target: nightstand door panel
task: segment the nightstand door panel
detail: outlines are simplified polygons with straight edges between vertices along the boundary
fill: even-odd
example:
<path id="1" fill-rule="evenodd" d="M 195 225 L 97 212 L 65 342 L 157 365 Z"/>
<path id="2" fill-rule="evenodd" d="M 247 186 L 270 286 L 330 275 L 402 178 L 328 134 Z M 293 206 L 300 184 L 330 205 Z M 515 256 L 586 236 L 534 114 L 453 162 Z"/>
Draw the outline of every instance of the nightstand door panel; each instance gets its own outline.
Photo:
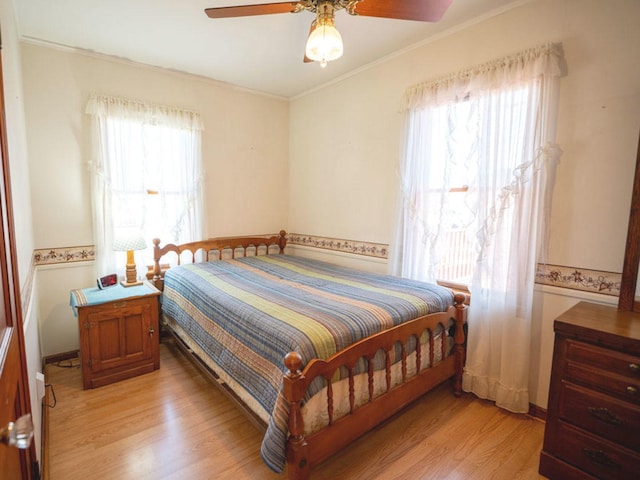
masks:
<path id="1" fill-rule="evenodd" d="M 102 311 L 94 313 L 88 315 L 91 359 L 90 369 L 94 373 L 139 361 L 151 358 L 152 351 L 149 344 L 151 326 L 149 322 L 150 314 L 148 306 L 144 305 L 135 305 L 122 308 L 115 308 L 111 311 Z"/>
<path id="2" fill-rule="evenodd" d="M 101 364 L 116 360 L 121 357 L 120 336 L 120 318 L 105 314 L 94 314 L 89 316 L 89 334 L 92 356 L 91 361 L 92 371 L 98 371 L 102 369 Z"/>
<path id="3" fill-rule="evenodd" d="M 151 315 L 142 313 L 140 314 L 124 315 L 124 321 L 123 350 L 126 358 L 130 359 L 141 355 L 145 358 L 150 358 L 150 349 L 148 345 L 150 326 L 147 321 Z"/>

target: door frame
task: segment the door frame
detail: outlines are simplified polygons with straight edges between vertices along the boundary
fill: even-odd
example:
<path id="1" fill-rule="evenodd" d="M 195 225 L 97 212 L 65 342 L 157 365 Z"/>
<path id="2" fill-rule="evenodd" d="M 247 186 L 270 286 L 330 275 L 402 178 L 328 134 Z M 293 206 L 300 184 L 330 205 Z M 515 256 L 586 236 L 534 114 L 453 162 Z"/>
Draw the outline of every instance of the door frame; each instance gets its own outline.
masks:
<path id="1" fill-rule="evenodd" d="M 15 407 L 15 417 L 31 413 L 31 409 L 22 312 L 15 237 L 8 150 L 5 109 L 5 97 L 3 77 L 2 54 L 2 40 L 0 31 L 0 149 L 2 176 L 0 183 L 0 275 L 2 275 L 4 309 L 6 316 L 6 326 L 0 326 L 0 338 L 6 338 L 2 344 L 6 346 L 6 350 L 0 351 L 0 368 L 6 363 L 12 364 L 5 356 L 12 351 L 13 342 L 17 342 L 18 369 L 17 378 L 17 401 Z M 32 440 L 28 449 L 20 450 L 20 460 L 22 467 L 23 480 L 36 479 L 40 477 L 35 444 Z"/>

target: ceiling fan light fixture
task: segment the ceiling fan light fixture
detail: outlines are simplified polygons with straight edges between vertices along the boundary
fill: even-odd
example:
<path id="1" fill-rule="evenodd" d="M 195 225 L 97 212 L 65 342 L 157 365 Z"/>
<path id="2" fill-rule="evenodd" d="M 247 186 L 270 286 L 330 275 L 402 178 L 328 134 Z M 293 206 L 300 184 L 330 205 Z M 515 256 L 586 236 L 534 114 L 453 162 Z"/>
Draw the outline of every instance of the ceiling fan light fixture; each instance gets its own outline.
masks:
<path id="1" fill-rule="evenodd" d="M 309 36 L 306 45 L 306 55 L 309 59 L 319 62 L 323 68 L 326 66 L 327 62 L 335 60 L 341 57 L 343 53 L 343 46 L 342 37 L 335 27 L 334 14 L 334 9 L 332 4 L 328 2 L 324 2 L 318 6 L 317 13 L 317 24 Z"/>

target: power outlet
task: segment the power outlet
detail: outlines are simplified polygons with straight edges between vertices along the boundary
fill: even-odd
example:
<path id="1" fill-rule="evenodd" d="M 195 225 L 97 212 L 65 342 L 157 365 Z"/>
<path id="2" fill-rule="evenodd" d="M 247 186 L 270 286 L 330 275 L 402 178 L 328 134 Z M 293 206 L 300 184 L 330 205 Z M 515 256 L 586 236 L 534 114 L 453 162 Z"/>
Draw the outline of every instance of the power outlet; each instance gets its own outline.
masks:
<path id="1" fill-rule="evenodd" d="M 37 397 L 40 402 L 45 395 L 45 381 L 43 373 L 37 372 L 36 375 L 36 389 Z"/>

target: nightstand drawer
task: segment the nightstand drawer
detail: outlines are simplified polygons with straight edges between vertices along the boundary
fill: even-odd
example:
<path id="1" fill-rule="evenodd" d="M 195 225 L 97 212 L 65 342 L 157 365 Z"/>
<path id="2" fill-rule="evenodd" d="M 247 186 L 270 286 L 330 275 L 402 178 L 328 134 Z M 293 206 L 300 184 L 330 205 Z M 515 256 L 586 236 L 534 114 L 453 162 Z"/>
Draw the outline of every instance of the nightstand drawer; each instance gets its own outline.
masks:
<path id="1" fill-rule="evenodd" d="M 584 431 L 559 420 L 557 432 L 557 444 L 556 456 L 570 464 L 589 472 L 598 478 L 605 480 L 640 480 L 640 455 L 610 442 L 591 435 Z"/>
<path id="2" fill-rule="evenodd" d="M 594 391 L 569 383 L 564 382 L 562 386 L 561 397 L 560 417 L 584 429 L 601 436 L 625 447 L 640 451 L 640 410 L 634 405 Z"/>

